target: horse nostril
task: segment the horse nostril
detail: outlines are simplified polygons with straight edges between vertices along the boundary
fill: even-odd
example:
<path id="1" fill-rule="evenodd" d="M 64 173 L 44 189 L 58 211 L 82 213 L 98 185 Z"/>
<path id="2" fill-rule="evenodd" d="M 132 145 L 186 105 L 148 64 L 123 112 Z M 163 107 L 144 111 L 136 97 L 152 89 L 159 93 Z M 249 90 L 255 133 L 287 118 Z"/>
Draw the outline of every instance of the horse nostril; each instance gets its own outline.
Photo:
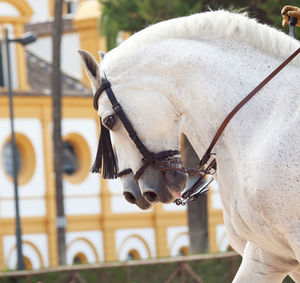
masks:
<path id="1" fill-rule="evenodd" d="M 151 191 L 146 191 L 143 195 L 147 201 L 151 202 L 149 203 L 157 202 L 158 200 L 158 196 L 155 192 Z"/>
<path id="2" fill-rule="evenodd" d="M 128 192 L 124 192 L 123 194 L 125 198 L 129 203 L 136 204 L 136 199 L 134 195 L 132 193 Z"/>

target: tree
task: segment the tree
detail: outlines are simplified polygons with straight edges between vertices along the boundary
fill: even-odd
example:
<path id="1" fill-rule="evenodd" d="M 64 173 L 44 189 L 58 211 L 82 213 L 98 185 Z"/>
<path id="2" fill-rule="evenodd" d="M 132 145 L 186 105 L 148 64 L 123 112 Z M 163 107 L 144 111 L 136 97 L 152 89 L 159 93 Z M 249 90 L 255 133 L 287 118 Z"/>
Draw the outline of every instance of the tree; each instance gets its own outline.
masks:
<path id="1" fill-rule="evenodd" d="M 282 29 L 281 23 L 282 19 L 280 12 L 284 5 L 290 5 L 299 6 L 299 0 L 291 0 L 287 1 L 281 0 L 263 0 L 265 1 L 257 0 L 249 0 L 245 1 L 235 0 L 203 0 L 203 10 L 213 9 L 217 9 L 221 8 L 238 11 L 243 11 L 247 12 L 249 16 L 257 19 L 261 22 L 275 27 L 281 29 Z M 300 30 L 296 28 L 296 34 L 300 37 Z"/>
<path id="2" fill-rule="evenodd" d="M 51 78 L 52 98 L 53 120 L 53 131 L 54 153 L 55 187 L 56 185 L 56 199 L 57 221 L 57 239 L 58 245 L 59 265 L 66 265 L 65 227 L 65 221 L 63 199 L 62 170 L 62 152 L 61 119 L 61 102 L 62 92 L 61 69 L 60 70 L 61 58 L 60 49 L 61 45 L 62 23 L 62 14 L 63 0 L 55 0 L 55 16 L 52 28 L 52 69 Z"/>
<path id="3" fill-rule="evenodd" d="M 167 19 L 188 15 L 211 9 L 218 9 L 222 8 L 237 11 L 241 10 L 247 12 L 250 17 L 255 17 L 260 21 L 281 29 L 281 17 L 280 12 L 283 6 L 288 4 L 291 5 L 299 6 L 299 1 L 295 0 L 286 1 L 280 0 L 250 0 L 246 1 L 234 0 L 166 0 L 99 0 L 102 6 L 101 31 L 107 37 L 107 48 L 109 50 L 116 46 L 116 39 L 119 31 L 127 31 L 131 33 L 137 32 L 150 24 Z M 300 33 L 298 28 L 296 32 Z"/>
<path id="4" fill-rule="evenodd" d="M 138 31 L 150 24 L 164 20 L 189 14 L 200 12 L 202 7 L 201 1 L 197 0 L 142 0 L 144 1 L 136 0 L 99 0 L 102 6 L 102 15 L 100 25 L 102 34 L 103 32 L 107 39 L 107 48 L 109 50 L 116 46 L 116 39 L 119 31 L 126 31 L 133 33 Z"/>

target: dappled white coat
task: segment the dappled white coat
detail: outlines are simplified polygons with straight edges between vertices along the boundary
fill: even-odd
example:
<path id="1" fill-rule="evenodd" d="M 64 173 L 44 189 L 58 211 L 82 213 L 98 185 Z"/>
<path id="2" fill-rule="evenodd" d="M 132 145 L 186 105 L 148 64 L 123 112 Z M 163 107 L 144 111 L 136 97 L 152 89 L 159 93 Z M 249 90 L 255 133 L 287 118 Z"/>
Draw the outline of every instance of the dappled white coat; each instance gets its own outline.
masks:
<path id="1" fill-rule="evenodd" d="M 100 68 L 102 76 L 105 74 L 112 85 L 113 90 L 140 137 L 149 149 L 154 152 L 179 148 L 179 127 L 173 125 L 178 123 L 191 142 L 200 158 L 206 149 L 220 124 L 233 107 L 277 67 L 280 63 L 300 46 L 299 42 L 278 31 L 239 14 L 234 14 L 224 11 L 216 11 L 168 21 L 151 26 L 135 35 L 105 56 Z M 218 171 L 217 180 L 222 201 L 226 228 L 230 243 L 243 257 L 243 262 L 234 282 L 281 282 L 288 272 L 300 283 L 299 263 L 300 258 L 300 55 L 282 71 L 249 102 L 241 109 L 228 126 L 214 149 L 217 155 Z M 115 141 L 119 159 L 125 158 L 134 172 L 141 166 L 141 156 L 119 123 L 112 132 Z M 107 98 L 104 94 L 99 100 L 99 114 L 103 117 L 113 113 Z M 157 122 L 160 115 L 172 118 L 163 123 Z"/>

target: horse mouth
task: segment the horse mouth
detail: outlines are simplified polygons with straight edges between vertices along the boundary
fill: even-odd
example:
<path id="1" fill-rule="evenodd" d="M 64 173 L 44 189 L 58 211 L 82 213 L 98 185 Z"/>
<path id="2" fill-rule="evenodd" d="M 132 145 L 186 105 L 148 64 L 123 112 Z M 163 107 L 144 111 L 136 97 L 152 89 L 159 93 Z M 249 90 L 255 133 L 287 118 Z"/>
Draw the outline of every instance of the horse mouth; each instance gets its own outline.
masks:
<path id="1" fill-rule="evenodd" d="M 169 184 L 166 176 L 165 172 L 162 172 L 162 173 L 165 183 L 167 189 L 170 193 L 175 199 L 178 198 L 182 197 L 181 196 L 181 193 L 179 192 L 174 191 Z"/>
<path id="2" fill-rule="evenodd" d="M 144 198 L 149 202 L 153 204 L 160 202 L 165 203 L 170 203 L 181 196 L 181 194 L 186 186 L 187 180 L 187 174 L 176 170 L 170 170 L 166 172 L 156 169 L 158 168 L 149 167 L 145 172 L 139 182 L 141 193 Z"/>

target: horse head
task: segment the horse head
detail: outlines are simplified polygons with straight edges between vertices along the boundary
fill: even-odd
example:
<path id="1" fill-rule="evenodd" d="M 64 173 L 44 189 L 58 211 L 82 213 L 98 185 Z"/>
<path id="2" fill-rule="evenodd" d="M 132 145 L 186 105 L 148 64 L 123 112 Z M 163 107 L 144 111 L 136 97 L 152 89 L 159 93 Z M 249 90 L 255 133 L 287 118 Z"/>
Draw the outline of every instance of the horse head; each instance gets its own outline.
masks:
<path id="1" fill-rule="evenodd" d="M 94 96 L 97 94 L 94 105 L 102 121 L 102 126 L 109 130 L 114 142 L 119 164 L 126 163 L 132 171 L 134 178 L 130 176 L 125 176 L 124 185 L 130 188 L 130 196 L 124 191 L 127 196 L 127 200 L 133 200 L 132 196 L 137 197 L 141 202 L 143 197 L 147 202 L 152 203 L 160 202 L 169 203 L 179 196 L 186 186 L 187 178 L 187 174 L 179 171 L 174 170 L 162 171 L 156 164 L 157 159 L 161 161 L 167 158 L 170 161 L 180 159 L 179 148 L 180 150 L 180 132 L 181 116 L 166 96 L 157 89 L 153 90 L 147 81 L 147 75 L 145 78 L 145 87 L 141 82 L 133 86 L 130 82 L 130 76 L 126 79 L 121 79 L 122 76 L 106 70 L 103 66 L 105 59 L 102 61 L 101 66 L 97 63 L 93 56 L 87 52 L 80 50 L 79 52 L 87 74 L 93 89 Z M 105 88 L 109 88 L 109 91 L 113 93 L 114 99 L 118 102 L 132 129 L 130 133 L 128 131 L 128 126 L 113 109 L 111 100 L 108 96 Z M 147 159 L 147 153 L 152 159 L 147 164 Z M 178 162 L 174 167 L 181 167 L 181 162 Z M 101 87 L 104 89 L 99 94 Z M 139 144 L 141 144 L 142 150 L 140 149 Z"/>

